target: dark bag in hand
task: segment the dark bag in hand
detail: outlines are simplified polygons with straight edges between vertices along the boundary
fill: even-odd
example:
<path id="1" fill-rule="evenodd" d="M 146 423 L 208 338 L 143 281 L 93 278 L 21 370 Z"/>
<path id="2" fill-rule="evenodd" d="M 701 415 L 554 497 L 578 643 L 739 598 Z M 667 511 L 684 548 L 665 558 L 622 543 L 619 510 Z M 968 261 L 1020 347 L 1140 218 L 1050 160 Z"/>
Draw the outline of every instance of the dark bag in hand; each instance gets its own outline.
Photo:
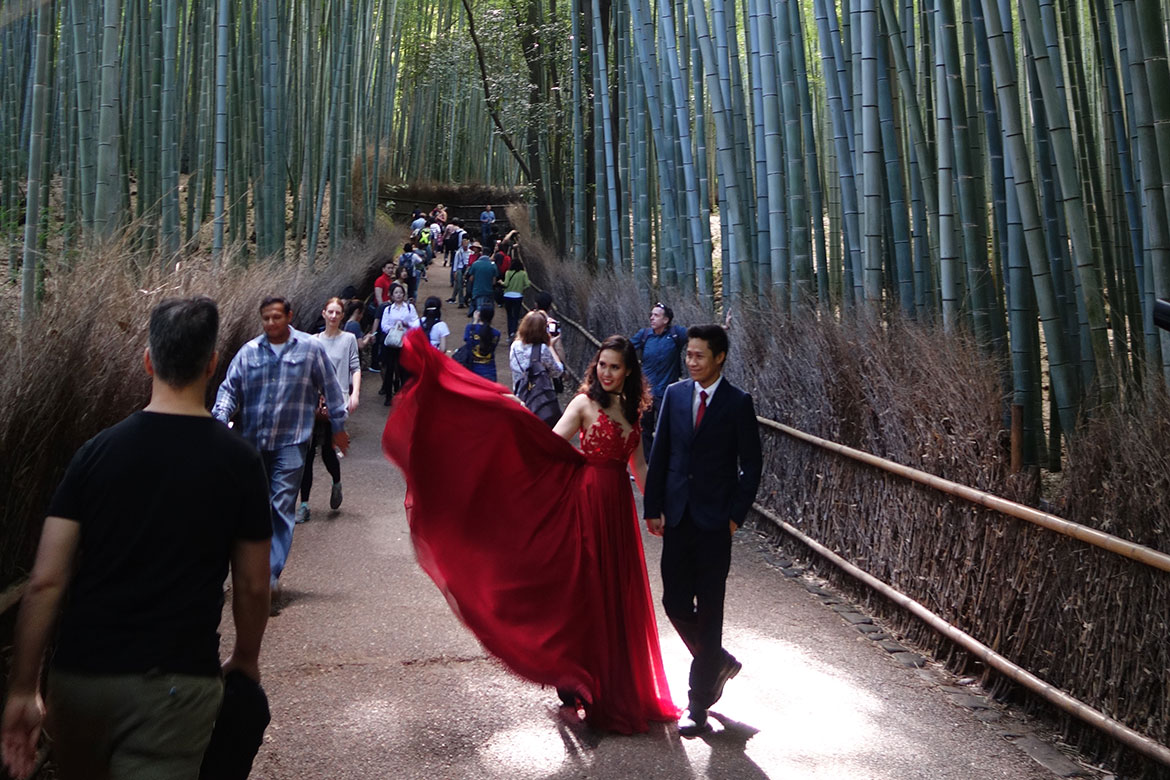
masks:
<path id="1" fill-rule="evenodd" d="M 232 670 L 224 678 L 224 698 L 200 769 L 199 780 L 246 780 L 251 770 L 254 759 L 262 742 L 264 732 L 271 719 L 267 697 L 261 685 L 238 670 Z"/>
<path id="2" fill-rule="evenodd" d="M 464 367 L 470 369 L 472 362 L 472 353 L 471 346 L 465 343 L 454 352 L 451 357 L 455 362 Z"/>
<path id="3" fill-rule="evenodd" d="M 541 344 L 535 344 L 532 349 L 529 366 L 526 375 L 518 380 L 515 393 L 525 406 L 548 425 L 552 428 L 560 418 L 561 413 L 553 380 L 546 367 L 541 360 Z"/>

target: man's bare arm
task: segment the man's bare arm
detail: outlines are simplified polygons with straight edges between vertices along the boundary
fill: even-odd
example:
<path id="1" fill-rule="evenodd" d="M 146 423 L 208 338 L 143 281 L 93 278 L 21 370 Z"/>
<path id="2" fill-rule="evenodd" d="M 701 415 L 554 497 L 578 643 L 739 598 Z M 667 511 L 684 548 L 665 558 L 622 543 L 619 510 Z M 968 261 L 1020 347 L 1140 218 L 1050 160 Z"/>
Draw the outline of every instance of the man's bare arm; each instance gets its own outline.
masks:
<path id="1" fill-rule="evenodd" d="M 51 516 L 45 520 L 34 566 L 25 592 L 17 621 L 12 664 L 9 677 L 8 696 L 0 726 L 0 744 L 5 764 L 12 775 L 19 778 L 27 776 L 34 768 L 37 743 L 44 717 L 44 705 L 39 691 L 42 664 L 49 637 L 72 572 L 73 563 L 80 537 L 80 524 L 72 520 Z"/>
<path id="2" fill-rule="evenodd" d="M 234 544 L 231 555 L 232 584 L 233 588 L 233 615 L 236 631 L 236 641 L 232 654 L 224 666 L 224 672 L 237 669 L 258 682 L 260 678 L 259 665 L 259 652 L 269 613 L 270 599 L 270 569 L 269 565 L 270 541 L 240 541 Z"/>

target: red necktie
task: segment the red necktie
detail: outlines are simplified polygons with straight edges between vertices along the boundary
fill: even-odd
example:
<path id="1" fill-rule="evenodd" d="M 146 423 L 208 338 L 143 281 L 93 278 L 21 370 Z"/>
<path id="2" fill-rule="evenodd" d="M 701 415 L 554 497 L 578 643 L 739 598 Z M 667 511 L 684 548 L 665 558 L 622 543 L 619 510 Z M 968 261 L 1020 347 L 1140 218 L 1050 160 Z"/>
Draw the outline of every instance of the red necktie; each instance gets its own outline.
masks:
<path id="1" fill-rule="evenodd" d="M 700 402 L 696 416 L 695 423 L 695 428 L 698 428 L 704 416 L 707 406 L 707 392 L 704 390 L 700 392 Z"/>

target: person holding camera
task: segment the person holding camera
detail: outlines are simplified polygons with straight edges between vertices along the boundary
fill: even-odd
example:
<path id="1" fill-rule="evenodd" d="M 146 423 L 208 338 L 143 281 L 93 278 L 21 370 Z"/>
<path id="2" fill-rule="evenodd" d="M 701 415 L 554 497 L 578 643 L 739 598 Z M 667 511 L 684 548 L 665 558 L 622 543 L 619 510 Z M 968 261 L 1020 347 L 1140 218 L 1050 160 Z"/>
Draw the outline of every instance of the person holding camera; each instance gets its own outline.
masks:
<path id="1" fill-rule="evenodd" d="M 561 339 L 559 329 L 554 334 L 550 332 L 547 317 L 540 311 L 534 310 L 527 313 L 520 322 L 510 348 L 509 362 L 515 384 L 525 377 L 531 364 L 533 348 L 539 346 L 540 361 L 547 369 L 551 377 L 560 377 L 564 371 L 564 360 L 560 353 L 560 345 Z"/>

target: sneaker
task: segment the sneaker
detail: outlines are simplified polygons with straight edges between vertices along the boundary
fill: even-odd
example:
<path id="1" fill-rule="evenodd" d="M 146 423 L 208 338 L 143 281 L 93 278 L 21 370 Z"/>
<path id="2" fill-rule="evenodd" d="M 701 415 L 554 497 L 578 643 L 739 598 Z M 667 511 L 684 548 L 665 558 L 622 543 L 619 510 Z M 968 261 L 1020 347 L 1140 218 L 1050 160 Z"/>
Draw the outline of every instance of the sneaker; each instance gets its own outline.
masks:
<path id="1" fill-rule="evenodd" d="M 295 523 L 300 524 L 307 523 L 310 519 L 310 510 L 307 503 L 301 503 L 296 510 Z"/>
<path id="2" fill-rule="evenodd" d="M 337 510 L 340 506 L 343 499 L 342 490 L 342 486 L 340 482 L 336 482 L 332 484 L 329 506 L 333 510 Z"/>

